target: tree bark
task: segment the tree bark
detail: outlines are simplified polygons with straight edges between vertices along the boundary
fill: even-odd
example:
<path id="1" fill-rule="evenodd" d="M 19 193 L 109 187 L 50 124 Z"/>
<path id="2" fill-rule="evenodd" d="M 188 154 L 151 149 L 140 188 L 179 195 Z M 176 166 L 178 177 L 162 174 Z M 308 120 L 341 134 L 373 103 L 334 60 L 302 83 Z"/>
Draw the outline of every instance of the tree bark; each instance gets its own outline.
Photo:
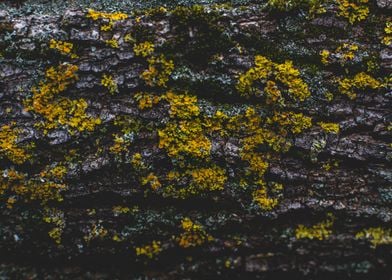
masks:
<path id="1" fill-rule="evenodd" d="M 118 279 L 140 277 L 164 279 L 181 278 L 266 278 L 291 277 L 300 279 L 361 278 L 391 279 L 391 231 L 392 209 L 391 90 L 392 48 L 381 41 L 386 35 L 386 22 L 391 20 L 391 1 L 370 1 L 370 14 L 363 20 L 352 24 L 338 13 L 338 3 L 327 3 L 325 13 L 310 15 L 306 5 L 283 11 L 262 3 L 161 9 L 129 13 L 126 19 L 116 20 L 102 14 L 95 20 L 83 9 L 68 9 L 59 14 L 15 13 L 6 10 L 0 11 L 0 127 L 10 126 L 17 137 L 14 148 L 2 146 L 0 164 L 3 173 L 0 222 L 1 274 L 6 279 L 32 278 L 45 279 Z M 226 126 L 212 133 L 205 122 L 221 111 L 230 117 L 245 115 L 247 108 L 255 108 L 263 126 L 277 133 L 283 126 L 279 119 L 273 128 L 264 120 L 272 117 L 273 111 L 301 113 L 312 118 L 312 126 L 296 134 L 284 129 L 285 140 L 291 147 L 287 150 L 258 146 L 252 152 L 266 157 L 268 168 L 262 179 L 267 184 L 268 198 L 276 198 L 277 204 L 269 210 L 255 203 L 254 192 L 260 188 L 242 153 L 247 132 L 239 128 L 249 124 L 239 122 L 231 131 Z M 254 66 L 256 56 L 264 56 L 277 66 L 291 60 L 312 95 L 303 102 L 287 100 L 284 106 L 269 104 L 262 97 L 242 95 L 238 89 L 238 78 Z M 54 116 L 54 128 L 42 128 L 51 121 L 31 107 L 36 97 L 33 88 L 40 91 L 49 79 L 46 71 L 52 67 L 62 74 L 59 65 L 77 65 L 77 78 L 53 99 L 85 100 L 85 120 L 100 119 L 90 130 L 65 124 Z M 185 120 L 201 127 L 211 146 L 207 157 L 194 157 L 186 152 L 183 159 L 171 156 L 169 149 L 162 146 L 162 131 L 172 123 L 176 124 L 175 137 L 180 134 L 180 123 Z M 160 96 L 170 92 L 197 97 L 198 113 L 182 119 L 174 113 L 173 104 L 164 98 L 144 109 L 140 104 L 139 92 Z M 217 190 L 198 189 L 196 194 L 179 197 L 170 193 L 170 186 L 187 191 L 196 184 L 191 171 L 217 167 L 225 173 L 225 185 Z M 12 170 L 25 175 L 18 183 L 31 188 L 32 181 L 39 190 L 52 179 L 51 188 L 61 187 L 60 200 L 51 193 L 48 199 L 15 191 L 17 183 L 10 183 L 9 174 Z M 151 66 L 164 73 L 164 66 L 147 62 L 149 58 L 157 59 L 162 55 L 175 63 L 167 82 L 150 84 L 142 75 Z M 343 93 L 338 83 L 345 78 L 352 79 L 359 73 L 365 73 L 381 83 L 377 88 L 353 87 L 356 97 L 352 99 Z M 196 226 L 188 232 L 201 242 L 183 247 L 180 240 L 186 232 L 186 217 Z M 151 41 L 155 50 L 145 56 L 136 53 L 134 46 Z M 151 244 L 158 240 L 160 249 L 149 256 L 136 250 Z M 73 44 L 71 52 L 50 45 L 52 39 Z M 65 175 L 50 179 L 47 174 L 57 166 L 65 166 Z M 321 128 L 320 122 L 338 124 L 338 134 Z M 22 163 L 14 159 L 16 147 L 22 148 L 26 155 Z M 166 178 L 172 170 L 183 172 L 174 183 Z M 383 232 L 378 239 L 371 235 L 369 229 L 378 229 Z M 323 49 L 329 51 L 327 62 L 321 62 Z M 308 237 L 300 237 L 301 224 L 307 229 Z M 274 182 L 284 186 L 279 192 L 271 187 Z M 287 85 L 277 83 L 283 94 L 287 94 Z M 201 180 L 219 176 L 214 173 L 206 173 Z M 141 167 L 134 161 L 136 153 L 141 155 Z M 187 110 L 187 104 L 180 102 L 178 110 Z M 111 82 L 105 86 L 102 80 L 105 74 Z M 329 233 L 323 235 L 322 224 Z M 76 113 L 68 111 L 68 119 Z M 58 230 L 60 239 L 53 237 Z"/>

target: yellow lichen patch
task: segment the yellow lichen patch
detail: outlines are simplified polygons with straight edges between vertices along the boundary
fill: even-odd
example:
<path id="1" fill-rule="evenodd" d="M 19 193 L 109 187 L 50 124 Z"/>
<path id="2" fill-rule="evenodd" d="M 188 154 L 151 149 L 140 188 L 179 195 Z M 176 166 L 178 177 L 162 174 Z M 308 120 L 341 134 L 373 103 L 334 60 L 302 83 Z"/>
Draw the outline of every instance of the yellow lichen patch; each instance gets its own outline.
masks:
<path id="1" fill-rule="evenodd" d="M 88 244 L 91 240 L 99 238 L 101 239 L 107 236 L 108 232 L 108 230 L 104 228 L 102 224 L 100 223 L 103 221 L 98 221 L 98 223 L 93 223 L 88 229 L 87 227 L 87 232 L 83 237 L 83 238 Z"/>
<path id="2" fill-rule="evenodd" d="M 152 42 L 146 41 L 138 44 L 136 44 L 134 45 L 133 50 L 136 56 L 139 56 L 146 57 L 150 55 L 154 52 L 154 45 Z"/>
<path id="3" fill-rule="evenodd" d="M 268 196 L 267 191 L 267 189 L 264 183 L 262 183 L 259 189 L 253 192 L 252 197 L 253 197 L 253 201 L 257 203 L 257 204 L 262 210 L 269 211 L 276 207 L 278 203 L 278 201 L 276 198 L 272 198 Z"/>
<path id="4" fill-rule="evenodd" d="M 140 153 L 136 153 L 132 156 L 131 163 L 134 168 L 139 168 L 143 167 L 142 155 Z"/>
<path id="5" fill-rule="evenodd" d="M 339 54 L 341 55 L 341 59 L 344 63 L 344 61 L 353 60 L 355 57 L 355 53 L 358 51 L 359 47 L 359 46 L 355 44 L 344 43 L 336 49 L 335 54 Z"/>
<path id="6" fill-rule="evenodd" d="M 59 94 L 67 89 L 70 84 L 74 83 L 77 79 L 76 71 L 79 69 L 76 65 L 62 64 L 57 67 L 51 67 L 46 72 L 46 80 L 40 82 L 39 88 L 33 88 L 33 95 L 31 99 L 26 100 L 27 109 L 35 112 L 41 115 L 45 120 L 42 122 L 37 124 L 38 127 L 43 128 L 45 135 L 49 130 L 65 126 L 72 129 L 70 132 L 72 133 L 76 130 L 81 132 L 86 130 L 91 131 L 102 121 L 98 118 L 93 118 L 86 115 L 87 103 L 84 99 L 71 100 L 65 97 L 59 96 Z"/>
<path id="7" fill-rule="evenodd" d="M 294 67 L 292 61 L 287 61 L 281 64 L 275 63 L 263 56 L 257 55 L 255 58 L 255 66 L 251 68 L 245 73 L 240 75 L 237 85 L 237 89 L 241 95 L 248 96 L 254 95 L 255 96 L 264 96 L 268 103 L 284 103 L 285 99 L 281 95 L 281 91 L 277 86 L 277 82 L 281 83 L 286 87 L 281 90 L 287 90 L 289 96 L 296 100 L 303 101 L 310 96 L 310 92 L 306 83 L 301 79 L 299 70 Z M 260 91 L 260 84 L 264 85 L 264 91 Z"/>
<path id="8" fill-rule="evenodd" d="M 118 205 L 119 206 L 114 206 L 112 209 L 112 211 L 114 215 L 115 216 L 119 216 L 121 214 L 126 214 L 131 212 L 131 209 L 128 207 L 126 207 Z"/>
<path id="9" fill-rule="evenodd" d="M 106 45 L 112 48 L 116 48 L 115 49 L 119 48 L 119 44 L 117 40 L 115 39 L 107 39 L 109 40 L 105 40 Z"/>
<path id="10" fill-rule="evenodd" d="M 385 35 L 382 40 L 382 43 L 386 45 L 390 45 L 392 42 L 392 21 L 387 21 L 384 29 Z"/>
<path id="11" fill-rule="evenodd" d="M 198 106 L 197 105 L 197 97 L 186 94 L 176 94 L 170 91 L 166 94 L 165 98 L 170 104 L 170 116 L 173 118 L 187 119 L 191 119 L 198 116 L 200 112 L 200 110 Z"/>
<path id="12" fill-rule="evenodd" d="M 145 256 L 149 258 L 150 259 L 157 256 L 162 250 L 160 241 L 155 241 L 155 240 L 151 242 L 153 243 L 140 247 L 136 247 L 135 250 L 137 256 Z"/>
<path id="13" fill-rule="evenodd" d="M 213 237 L 206 233 L 202 226 L 199 224 L 194 223 L 193 221 L 188 218 L 184 218 L 181 223 L 181 227 L 184 232 L 180 234 L 180 236 L 176 238 L 177 241 L 179 245 L 180 246 L 184 248 L 199 246 L 205 243 L 213 240 Z"/>
<path id="14" fill-rule="evenodd" d="M 124 137 L 117 134 L 114 134 L 114 143 L 109 149 L 110 152 L 116 154 L 120 154 L 123 152 L 129 151 L 128 150 L 130 143 Z"/>
<path id="15" fill-rule="evenodd" d="M 369 13 L 368 0 L 336 0 L 338 4 L 338 15 L 343 17 L 345 18 L 352 24 L 363 20 L 366 19 Z"/>
<path id="16" fill-rule="evenodd" d="M 73 44 L 68 42 L 57 40 L 51 39 L 50 42 L 49 46 L 51 49 L 55 49 L 59 52 L 64 55 L 69 55 L 71 58 L 75 58 L 79 57 L 77 55 L 72 53 L 73 49 Z"/>
<path id="17" fill-rule="evenodd" d="M 161 97 L 159 96 L 147 93 L 139 92 L 141 93 L 137 93 L 134 95 L 134 99 L 138 102 L 138 108 L 142 110 L 149 109 L 153 107 L 154 105 L 158 104 L 161 99 Z"/>
<path id="18" fill-rule="evenodd" d="M 383 84 L 374 78 L 367 74 L 363 72 L 357 74 L 352 78 L 347 78 L 341 79 L 338 81 L 339 85 L 339 89 L 341 93 L 347 96 L 351 99 L 355 99 L 356 98 L 356 94 L 355 90 L 358 89 L 363 90 L 367 88 L 373 89 L 377 89 L 383 86 Z"/>
<path id="19" fill-rule="evenodd" d="M 157 57 L 153 56 L 148 59 L 148 69 L 144 71 L 141 75 L 141 77 L 145 82 L 149 86 L 153 86 L 166 87 L 166 83 L 167 83 L 171 74 L 174 69 L 174 64 L 172 60 L 168 60 L 163 54 Z"/>
<path id="20" fill-rule="evenodd" d="M 298 225 L 295 232 L 296 238 L 299 239 L 305 238 L 323 240 L 328 238 L 332 233 L 332 227 L 334 223 L 335 217 L 330 213 L 328 213 L 328 218 L 324 221 L 316 224 L 310 227 L 307 227 L 302 224 Z"/>
<path id="21" fill-rule="evenodd" d="M 309 128 L 312 126 L 312 122 L 311 118 L 306 116 L 301 113 L 287 112 L 274 112 L 274 115 L 270 118 L 267 119 L 267 123 L 270 124 L 276 124 L 280 126 L 279 128 L 284 130 L 288 130 L 292 132 L 291 133 L 295 134 L 299 134 L 300 133 L 304 130 Z"/>
<path id="22" fill-rule="evenodd" d="M 101 85 L 107 88 L 110 94 L 118 93 L 118 87 L 117 83 L 113 77 L 113 76 L 107 74 L 103 74 L 101 81 Z"/>
<path id="23" fill-rule="evenodd" d="M 50 201 L 62 201 L 61 191 L 67 189 L 67 187 L 63 181 L 66 171 L 64 166 L 48 166 L 38 174 L 29 178 L 23 173 L 21 173 L 12 169 L 4 170 L 2 176 L 0 179 L 0 195 L 6 195 L 7 200 L 9 201 L 8 208 L 12 208 L 13 204 L 18 201 L 24 202 L 35 201 L 39 201 L 41 204 L 45 204 Z"/>
<path id="24" fill-rule="evenodd" d="M 357 233 L 355 236 L 356 239 L 360 239 L 364 238 L 369 240 L 374 248 L 380 245 L 385 245 L 392 244 L 392 230 L 379 227 L 375 227 L 371 228 L 365 229 Z"/>
<path id="25" fill-rule="evenodd" d="M 24 148 L 20 147 L 17 142 L 18 140 L 18 136 L 21 132 L 20 129 L 14 127 L 14 122 L 9 125 L 4 125 L 0 127 L 0 157 L 6 157 L 11 161 L 16 164 L 22 164 L 27 160 L 31 158 L 31 156 Z"/>
<path id="26" fill-rule="evenodd" d="M 322 50 L 320 53 L 321 58 L 321 62 L 325 65 L 327 65 L 329 63 L 328 59 L 330 55 L 330 52 L 327 50 Z"/>
<path id="27" fill-rule="evenodd" d="M 53 239 L 54 240 L 56 244 L 60 244 L 61 242 L 62 233 L 64 229 L 66 224 L 65 223 L 64 212 L 58 209 L 54 208 L 45 208 L 45 213 L 43 219 L 46 223 L 49 223 L 55 226 L 55 227 L 51 229 L 48 233 L 49 237 Z"/>
<path id="28" fill-rule="evenodd" d="M 191 175 L 193 180 L 193 184 L 195 184 L 197 188 L 203 191 L 208 190 L 208 191 L 223 190 L 224 186 L 225 183 L 227 179 L 225 170 L 216 166 L 215 166 L 211 168 L 204 168 L 196 169 L 191 171 Z"/>
<path id="29" fill-rule="evenodd" d="M 317 124 L 322 128 L 324 132 L 338 134 L 340 130 L 340 128 L 339 124 L 335 123 L 318 122 Z"/>
<path id="30" fill-rule="evenodd" d="M 164 129 L 158 130 L 159 140 L 159 148 L 166 149 L 170 157 L 179 158 L 183 158 L 186 156 L 191 156 L 199 158 L 205 158 L 209 157 L 211 148 L 211 143 L 209 139 L 205 136 L 203 132 L 203 128 L 200 122 L 189 120 L 184 120 L 177 122 L 172 122 L 168 123 Z"/>
<path id="31" fill-rule="evenodd" d="M 101 30 L 104 31 L 108 31 L 112 30 L 114 23 L 114 22 L 127 19 L 129 15 L 120 12 L 110 13 L 101 12 L 90 9 L 89 9 L 87 14 L 87 18 L 90 18 L 95 21 L 101 19 L 108 21 L 108 23 L 102 26 L 101 25 Z"/>
<path id="32" fill-rule="evenodd" d="M 150 186 L 152 190 L 156 191 L 157 190 L 161 187 L 161 184 L 158 178 L 154 173 L 151 173 L 147 175 L 149 176 L 143 177 L 141 181 L 142 185 L 148 185 Z"/>

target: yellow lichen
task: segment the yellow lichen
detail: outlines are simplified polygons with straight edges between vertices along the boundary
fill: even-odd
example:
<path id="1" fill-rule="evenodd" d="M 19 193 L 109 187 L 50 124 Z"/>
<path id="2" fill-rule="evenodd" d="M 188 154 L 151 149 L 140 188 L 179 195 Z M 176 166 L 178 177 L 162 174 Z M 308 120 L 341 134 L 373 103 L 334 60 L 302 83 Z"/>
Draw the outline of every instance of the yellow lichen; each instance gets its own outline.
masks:
<path id="1" fill-rule="evenodd" d="M 170 116 L 173 118 L 187 119 L 191 119 L 198 116 L 200 112 L 199 108 L 197 104 L 197 97 L 186 94 L 176 94 L 170 91 L 166 93 L 165 99 L 169 102 L 170 106 Z"/>
<path id="2" fill-rule="evenodd" d="M 211 147 L 211 143 L 209 139 L 204 135 L 204 131 L 201 123 L 190 120 L 182 120 L 178 122 L 168 123 L 164 129 L 158 130 L 159 140 L 159 148 L 166 149 L 170 157 L 179 158 L 183 158 L 187 156 L 192 156 L 198 158 L 207 158 L 210 154 Z"/>
<path id="3" fill-rule="evenodd" d="M 162 250 L 160 241 L 155 241 L 155 240 L 151 242 L 153 243 L 140 247 L 136 247 L 135 249 L 137 257 L 138 256 L 145 256 L 149 258 L 150 259 L 157 256 Z"/>
<path id="4" fill-rule="evenodd" d="M 141 181 L 142 185 L 148 185 L 150 186 L 152 190 L 156 191 L 157 190 L 161 187 L 161 184 L 157 176 L 153 173 L 149 173 L 148 176 L 144 177 L 143 177 Z"/>
<path id="5" fill-rule="evenodd" d="M 105 40 L 106 45 L 110 46 L 112 48 L 117 48 L 115 49 L 119 48 L 119 44 L 117 40 L 115 39 L 107 39 L 109 40 Z"/>
<path id="6" fill-rule="evenodd" d="M 76 58 L 78 57 L 77 55 L 72 53 L 73 49 L 73 44 L 68 42 L 57 40 L 51 39 L 50 42 L 49 46 L 51 49 L 55 49 L 64 55 L 68 55 L 72 58 Z"/>
<path id="7" fill-rule="evenodd" d="M 168 60 L 164 55 L 162 55 L 155 57 L 155 56 L 148 58 L 148 69 L 144 71 L 141 75 L 141 77 L 145 82 L 148 86 L 152 86 L 165 87 L 169 79 L 169 77 L 174 69 L 174 64 L 172 60 Z"/>
<path id="8" fill-rule="evenodd" d="M 328 213 L 328 217 L 326 220 L 316 224 L 310 227 L 307 227 L 302 224 L 298 225 L 298 226 L 295 231 L 296 238 L 299 239 L 305 238 L 323 240 L 328 238 L 332 233 L 332 227 L 334 223 L 335 217 L 330 213 Z"/>
<path id="9" fill-rule="evenodd" d="M 195 223 L 190 219 L 186 217 L 181 222 L 181 227 L 184 232 L 180 234 L 180 236 L 176 238 L 177 241 L 180 247 L 186 248 L 191 247 L 199 246 L 207 242 L 213 241 L 213 237 L 206 233 L 202 226 L 199 224 Z"/>
<path id="10" fill-rule="evenodd" d="M 103 74 L 101 81 L 101 85 L 107 88 L 110 94 L 118 93 L 118 87 L 117 83 L 113 77 L 113 76 L 105 74 Z"/>
<path id="11" fill-rule="evenodd" d="M 243 96 L 264 96 L 268 103 L 284 103 L 285 100 L 282 96 L 282 92 L 277 86 L 277 81 L 287 87 L 287 92 L 289 96 L 296 100 L 303 101 L 310 96 L 310 92 L 308 86 L 300 77 L 300 72 L 293 65 L 292 61 L 287 61 L 281 64 L 275 63 L 263 56 L 257 55 L 255 58 L 255 66 L 251 68 L 245 73 L 240 75 L 237 85 L 237 89 Z M 264 91 L 260 90 L 259 83 L 264 84 Z M 256 81 L 258 86 L 255 86 Z M 274 81 L 270 79 L 276 79 Z"/>
<path id="12" fill-rule="evenodd" d="M 335 123 L 318 122 L 317 124 L 322 128 L 324 132 L 338 134 L 340 130 L 340 128 L 339 124 Z"/>
<path id="13" fill-rule="evenodd" d="M 41 81 L 38 88 L 33 88 L 33 95 L 31 99 L 26 100 L 27 110 L 33 111 L 39 114 L 44 118 L 43 122 L 37 124 L 38 127 L 43 128 L 45 135 L 50 130 L 64 126 L 70 128 L 72 133 L 76 130 L 81 132 L 94 130 L 95 126 L 101 123 L 100 118 L 93 118 L 86 115 L 87 103 L 83 98 L 75 100 L 60 96 L 59 94 L 64 91 L 73 83 L 78 79 L 76 74 L 78 67 L 74 65 L 62 64 L 57 67 L 51 67 L 46 72 L 46 81 Z"/>
<path id="14" fill-rule="evenodd" d="M 320 53 L 321 58 L 321 62 L 325 65 L 327 65 L 329 63 L 328 59 L 330 55 L 330 52 L 327 50 L 322 50 Z"/>
<path id="15" fill-rule="evenodd" d="M 101 30 L 104 31 L 108 31 L 112 30 L 113 26 L 116 21 L 124 20 L 128 18 L 128 15 L 120 12 L 110 13 L 102 12 L 89 9 L 87 14 L 87 18 L 91 18 L 91 19 L 96 21 L 97 20 L 102 19 L 107 21 L 107 24 L 101 26 Z"/>
<path id="16" fill-rule="evenodd" d="M 60 244 L 62 235 L 64 229 L 66 224 L 65 223 L 64 212 L 58 209 L 54 208 L 45 208 L 45 213 L 43 219 L 46 223 L 49 223 L 55 226 L 55 227 L 51 229 L 48 233 L 49 237 L 53 239 L 54 240 L 56 244 Z"/>
<path id="17" fill-rule="evenodd" d="M 134 99 L 138 102 L 138 108 L 142 110 L 149 109 L 153 107 L 154 105 L 158 104 L 161 99 L 161 97 L 159 96 L 147 93 L 139 92 L 141 93 L 137 93 L 134 95 Z"/>
<path id="18" fill-rule="evenodd" d="M 27 152 L 25 148 L 20 147 L 18 143 L 18 136 L 21 131 L 19 128 L 14 127 L 16 123 L 12 123 L 9 125 L 4 125 L 0 127 L 0 158 L 5 157 L 11 161 L 16 164 L 22 164 L 27 160 L 31 158 L 31 155 Z"/>
<path id="19" fill-rule="evenodd" d="M 384 29 L 385 35 L 382 40 L 382 43 L 386 45 L 390 45 L 392 42 L 392 21 L 387 21 Z"/>
<path id="20" fill-rule="evenodd" d="M 347 19 L 352 24 L 363 20 L 366 19 L 369 13 L 368 0 L 336 0 L 338 4 L 338 15 L 343 17 Z"/>
<path id="21" fill-rule="evenodd" d="M 356 94 L 355 89 L 358 89 L 363 90 L 367 88 L 373 89 L 377 89 L 383 86 L 383 84 L 374 78 L 367 74 L 363 72 L 357 74 L 352 78 L 347 78 L 341 79 L 338 81 L 339 85 L 339 89 L 341 93 L 347 96 L 351 99 L 355 99 L 356 98 Z"/>
<path id="22" fill-rule="evenodd" d="M 146 57 L 150 55 L 154 52 L 154 44 L 150 42 L 146 41 L 145 42 L 137 44 L 134 45 L 133 50 L 136 56 L 139 56 Z"/>
<path id="23" fill-rule="evenodd" d="M 87 235 L 86 233 L 83 237 L 83 239 L 88 243 L 92 240 L 97 238 L 101 239 L 107 236 L 108 232 L 108 230 L 104 228 L 104 227 L 101 223 L 101 221 L 98 221 L 98 223 L 94 222 L 91 226 L 87 228 Z"/>
<path id="24" fill-rule="evenodd" d="M 252 195 L 253 199 L 253 201 L 257 203 L 257 204 L 262 210 L 269 211 L 276 207 L 278 203 L 278 201 L 276 198 L 272 198 L 268 196 L 267 191 L 267 189 L 264 183 L 263 183 L 258 190 L 254 191 Z"/>
<path id="25" fill-rule="evenodd" d="M 365 229 L 357 233 L 355 236 L 356 239 L 360 239 L 364 238 L 370 240 L 371 243 L 374 248 L 380 245 L 385 245 L 392 244 L 392 230 L 379 227 L 375 227 L 371 228 Z"/>
<path id="26" fill-rule="evenodd" d="M 204 168 L 196 169 L 191 171 L 191 175 L 193 180 L 193 184 L 195 184 L 198 189 L 203 190 L 213 191 L 218 190 L 223 190 L 225 182 L 226 182 L 227 178 L 225 172 L 225 170 L 216 166 L 215 166 L 211 168 Z"/>

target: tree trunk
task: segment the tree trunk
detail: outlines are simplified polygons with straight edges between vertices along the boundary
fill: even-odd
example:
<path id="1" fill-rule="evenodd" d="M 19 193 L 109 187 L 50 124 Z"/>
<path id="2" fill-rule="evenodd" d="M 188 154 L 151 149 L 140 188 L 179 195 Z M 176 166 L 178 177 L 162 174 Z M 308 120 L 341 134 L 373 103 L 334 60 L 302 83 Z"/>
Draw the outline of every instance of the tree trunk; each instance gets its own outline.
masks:
<path id="1" fill-rule="evenodd" d="M 0 10 L 0 169 L 3 176 L 0 180 L 1 218 L 0 222 L 1 276 L 7 279 L 85 279 L 125 279 L 141 277 L 164 279 L 266 278 L 323 279 L 340 278 L 391 279 L 392 227 L 391 71 L 392 65 L 390 1 L 319 1 L 310 5 L 305 1 L 256 1 L 252 3 L 159 8 L 140 10 L 119 6 L 125 13 L 104 13 L 77 7 L 55 13 L 48 11 L 28 13 L 28 5 Z M 345 14 L 342 2 L 358 3 Z M 353 16 L 366 10 L 370 13 L 362 18 Z"/>

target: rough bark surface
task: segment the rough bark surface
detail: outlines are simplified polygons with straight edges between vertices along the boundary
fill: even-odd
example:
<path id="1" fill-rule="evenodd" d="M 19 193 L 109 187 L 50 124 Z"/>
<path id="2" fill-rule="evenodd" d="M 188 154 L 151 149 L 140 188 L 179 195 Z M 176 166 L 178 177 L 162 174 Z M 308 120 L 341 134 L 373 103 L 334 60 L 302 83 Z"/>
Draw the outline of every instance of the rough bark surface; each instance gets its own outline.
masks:
<path id="1" fill-rule="evenodd" d="M 89 17 L 86 9 L 67 9 L 58 14 L 0 10 L 0 138 L 3 143 L 0 150 L 1 185 L 0 240 L 0 279 L 126 279 L 145 276 L 149 279 L 268 278 L 282 277 L 320 279 L 342 278 L 391 279 L 392 253 L 391 89 L 392 47 L 382 42 L 391 13 L 391 1 L 371 1 L 367 18 L 353 24 L 338 14 L 338 3 L 328 3 L 321 14 L 309 14 L 307 4 L 283 11 L 261 2 L 248 4 L 159 9 L 129 13 L 128 18 L 113 21 L 102 15 L 96 19 Z M 238 78 L 252 68 L 258 54 L 278 65 L 291 60 L 312 95 L 302 102 L 287 98 L 284 105 L 270 105 L 263 96 L 239 94 Z M 39 92 L 48 82 L 48 68 L 63 70 L 59 65 L 77 65 L 77 79 L 55 95 L 72 100 L 84 100 L 87 106 L 84 117 L 101 121 L 88 131 L 65 124 L 54 116 L 55 127 L 47 128 L 49 120 L 34 108 L 34 86 Z M 250 152 L 262 155 L 269 167 L 261 177 L 266 186 L 262 187 L 242 152 L 245 138 L 255 135 L 237 127 L 249 125 L 240 121 L 233 130 L 222 126 L 213 131 L 207 123 L 220 111 L 230 118 L 241 115 L 243 122 L 248 108 L 253 108 L 264 127 L 278 134 L 282 132 L 289 150 L 274 150 L 263 142 Z M 210 145 L 207 158 L 184 152 L 184 158 L 175 158 L 162 143 L 162 132 L 173 122 L 176 126 L 175 134 L 181 134 L 181 121 L 200 126 Z M 143 109 L 141 92 L 156 96 L 166 96 L 167 91 L 197 97 L 198 113 L 182 119 L 174 111 L 170 98 L 162 98 Z M 143 77 L 151 59 L 162 55 L 175 64 L 165 83 L 158 84 Z M 274 123 L 263 122 L 275 113 L 296 112 L 312 118 L 312 126 L 293 133 L 278 120 Z M 365 73 L 380 83 L 377 87 L 352 87 L 357 97 L 349 98 L 338 85 L 344 78 L 353 79 L 357 73 Z M 200 187 L 191 173 L 204 168 L 223 170 L 225 179 L 222 187 L 216 182 Z M 267 199 L 276 199 L 277 204 L 270 208 L 256 202 L 255 191 L 261 188 L 268 191 Z M 144 42 L 152 42 L 155 50 L 145 56 L 136 54 L 134 46 Z M 74 44 L 71 53 L 50 46 L 51 39 Z M 20 185 L 34 186 L 39 193 L 49 183 L 49 194 L 41 196 L 21 190 Z M 173 187 L 181 191 L 196 185 L 197 193 L 183 196 L 169 190 Z M 151 256 L 139 251 L 154 242 L 161 242 Z M 338 124 L 337 134 L 321 127 L 320 122 Z M 58 166 L 65 167 L 65 175 L 46 175 Z M 18 147 L 24 150 L 25 158 L 15 161 Z M 178 175 L 172 182 L 167 174 L 174 170 L 187 176 Z M 10 179 L 10 172 L 24 174 L 22 179 Z M 322 63 L 322 50 L 329 50 L 327 61 Z M 186 221 L 191 221 L 193 227 L 186 236 Z M 178 108 L 188 108 L 188 103 L 179 100 Z M 301 239 L 300 224 L 309 235 Z M 370 233 L 369 228 L 381 232 L 378 238 Z M 103 75 L 110 77 L 109 85 L 103 85 Z M 288 88 L 278 83 L 283 95 Z M 283 190 L 273 188 L 276 184 L 283 184 Z M 202 177 L 219 175 L 205 172 Z M 159 73 L 165 71 L 155 64 Z M 189 244 L 181 243 L 182 236 Z"/>

